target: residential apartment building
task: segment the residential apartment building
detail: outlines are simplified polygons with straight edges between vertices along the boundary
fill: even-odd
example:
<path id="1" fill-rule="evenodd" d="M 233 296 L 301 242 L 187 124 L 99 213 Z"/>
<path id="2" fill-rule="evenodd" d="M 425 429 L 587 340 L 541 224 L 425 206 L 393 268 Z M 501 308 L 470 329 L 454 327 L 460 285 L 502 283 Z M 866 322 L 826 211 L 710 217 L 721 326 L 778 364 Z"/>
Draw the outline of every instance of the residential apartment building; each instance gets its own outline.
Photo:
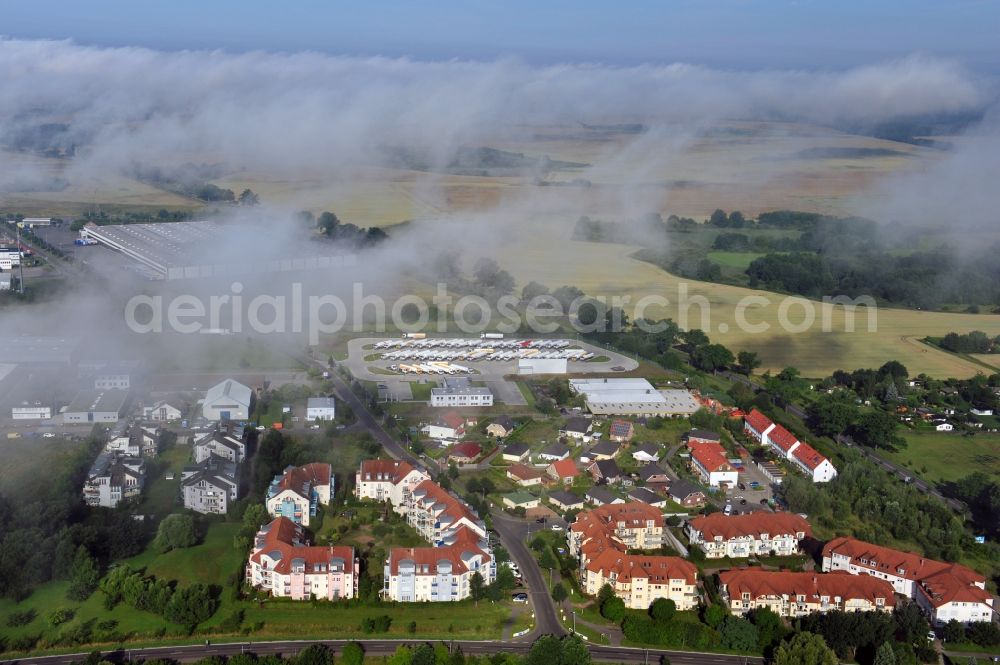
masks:
<path id="1" fill-rule="evenodd" d="M 404 514 L 414 488 L 431 477 L 425 472 L 417 469 L 407 462 L 377 459 L 362 461 L 355 479 L 355 495 L 361 499 L 369 499 L 381 502 L 389 501 L 397 512 Z"/>
<path id="2" fill-rule="evenodd" d="M 263 526 L 256 535 L 246 570 L 247 583 L 276 597 L 286 597 L 295 600 L 353 598 L 357 596 L 360 567 L 353 546 L 311 546 L 307 544 L 302 526 L 285 517 L 279 517 Z"/>
<path id="3" fill-rule="evenodd" d="M 581 558 L 581 564 L 585 565 L 591 551 L 588 547 L 588 542 L 600 540 L 617 542 L 623 552 L 629 549 L 656 549 L 662 546 L 665 520 L 662 514 L 658 509 L 640 502 L 627 503 L 610 503 L 580 513 L 568 532 L 569 551 L 571 555 Z"/>
<path id="4" fill-rule="evenodd" d="M 686 531 L 691 545 L 701 548 L 708 558 L 740 558 L 752 556 L 792 556 L 800 553 L 800 541 L 811 535 L 811 528 L 806 520 L 794 514 L 758 511 L 739 515 L 728 516 L 718 512 L 693 518 L 686 524 Z"/>
<path id="5" fill-rule="evenodd" d="M 449 538 L 447 543 L 434 547 L 408 548 L 392 548 L 384 566 L 383 595 L 388 600 L 400 602 L 450 602 L 464 600 L 470 596 L 472 578 L 478 572 L 487 585 L 495 579 L 495 564 L 485 538 L 474 531 L 463 527 Z"/>
<path id="6" fill-rule="evenodd" d="M 133 457 L 104 451 L 98 455 L 88 472 L 82 491 L 83 497 L 87 505 L 114 508 L 123 500 L 138 497 L 141 493 L 144 484 L 146 472 L 145 463 L 141 457 Z"/>
<path id="7" fill-rule="evenodd" d="M 240 463 L 245 459 L 246 449 L 242 440 L 224 432 L 216 431 L 202 436 L 194 441 L 193 454 L 195 462 L 202 462 L 214 456 L 229 460 L 236 463 Z"/>
<path id="8" fill-rule="evenodd" d="M 783 617 L 794 618 L 814 613 L 835 610 L 847 612 L 892 611 L 895 604 L 893 588 L 887 582 L 873 578 L 858 578 L 842 572 L 832 573 L 764 571 L 758 568 L 746 568 L 719 572 L 720 592 L 734 614 L 744 614 L 754 609 L 766 607 Z"/>
<path id="9" fill-rule="evenodd" d="M 915 553 L 901 551 L 847 537 L 838 537 L 824 545 L 822 571 L 843 571 L 854 575 L 875 577 L 890 583 L 895 591 L 916 601 L 935 624 L 943 624 L 953 619 L 965 624 L 991 620 L 995 605 L 994 599 L 986 590 L 986 580 L 984 576 L 963 565 L 925 558 Z"/>
<path id="10" fill-rule="evenodd" d="M 267 493 L 266 506 L 269 513 L 275 517 L 283 516 L 298 524 L 309 526 L 310 518 L 315 516 L 319 504 L 328 505 L 334 492 L 334 478 L 331 465 L 326 463 L 311 463 L 300 467 L 287 467 L 284 472 L 273 479 Z"/>
<path id="11" fill-rule="evenodd" d="M 184 468 L 181 477 L 181 493 L 185 508 L 204 514 L 226 514 L 232 502 L 239 498 L 238 488 L 237 463 L 216 456 L 198 463 Z"/>
<path id="12" fill-rule="evenodd" d="M 406 509 L 407 522 L 427 541 L 435 545 L 444 544 L 449 536 L 453 535 L 461 528 L 468 528 L 485 539 L 487 533 L 484 523 L 470 507 L 431 480 L 425 480 L 414 488 L 408 498 Z"/>
<path id="13" fill-rule="evenodd" d="M 610 584 L 618 597 L 622 598 L 629 608 L 646 609 L 657 598 L 669 598 L 674 601 L 678 609 L 687 610 L 696 606 L 698 601 L 696 582 L 697 568 L 692 564 L 676 557 L 633 554 L 629 550 L 647 550 L 662 547 L 665 519 L 658 508 L 636 501 L 628 503 L 608 504 L 579 514 L 567 535 L 570 553 L 580 560 L 581 586 L 587 594 L 596 595 L 605 583 Z"/>
<path id="14" fill-rule="evenodd" d="M 130 456 L 155 456 L 158 451 L 158 437 L 154 430 L 148 430 L 138 425 L 130 425 L 124 421 L 119 421 L 109 434 L 109 439 L 105 446 L 105 451 L 124 454 Z"/>
<path id="15" fill-rule="evenodd" d="M 588 562 L 581 571 L 583 591 L 595 597 L 606 583 L 614 589 L 616 596 L 622 599 L 628 608 L 646 610 L 657 598 L 671 599 L 679 610 L 693 610 L 698 604 L 697 581 L 697 569 L 695 565 L 679 557 L 624 554 L 613 549 L 606 549 Z"/>
<path id="16" fill-rule="evenodd" d="M 775 423 L 755 408 L 744 418 L 744 432 L 762 445 L 771 447 L 775 452 L 815 482 L 828 482 L 837 475 L 836 469 L 830 461 L 809 445 L 800 441 L 790 432 L 780 425 Z"/>

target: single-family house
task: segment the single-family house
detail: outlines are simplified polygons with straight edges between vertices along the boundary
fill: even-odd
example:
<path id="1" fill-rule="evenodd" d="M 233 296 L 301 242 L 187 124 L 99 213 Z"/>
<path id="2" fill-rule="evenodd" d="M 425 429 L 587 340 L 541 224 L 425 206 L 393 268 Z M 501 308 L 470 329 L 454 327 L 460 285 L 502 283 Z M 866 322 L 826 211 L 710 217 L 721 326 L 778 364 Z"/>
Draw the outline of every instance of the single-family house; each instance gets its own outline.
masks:
<path id="1" fill-rule="evenodd" d="M 655 507 L 662 508 L 666 506 L 667 502 L 666 498 L 644 487 L 634 488 L 628 492 L 628 499 L 635 501 L 639 501 Z"/>
<path id="2" fill-rule="evenodd" d="M 586 501 L 592 505 L 597 506 L 625 503 L 623 499 L 614 495 L 604 487 L 596 486 L 587 490 L 585 497 Z"/>
<path id="3" fill-rule="evenodd" d="M 182 407 L 179 402 L 173 403 L 169 401 L 158 401 L 151 405 L 143 406 L 143 415 L 144 419 L 159 422 L 164 422 L 173 421 L 181 419 L 183 411 Z"/>
<path id="4" fill-rule="evenodd" d="M 514 462 L 523 462 L 528 458 L 530 451 L 530 447 L 527 443 L 521 442 L 509 443 L 503 448 L 502 455 L 503 461 Z"/>
<path id="5" fill-rule="evenodd" d="M 591 463 L 587 468 L 588 471 L 595 482 L 612 484 L 617 482 L 621 479 L 622 473 L 614 459 L 603 459 Z"/>
<path id="6" fill-rule="evenodd" d="M 587 461 L 609 460 L 614 459 L 620 451 L 621 443 L 608 439 L 595 444 L 586 454 Z"/>
<path id="7" fill-rule="evenodd" d="M 613 441 L 622 443 L 631 441 L 635 433 L 633 422 L 626 420 L 613 420 L 610 426 L 609 433 L 609 438 Z"/>
<path id="8" fill-rule="evenodd" d="M 675 502 L 685 507 L 696 507 L 704 505 L 706 501 L 706 497 L 703 490 L 695 484 L 682 480 L 676 480 L 671 482 L 668 492 L 668 496 Z"/>
<path id="9" fill-rule="evenodd" d="M 473 463 L 478 459 L 482 452 L 481 446 L 477 443 L 473 442 L 456 443 L 449 452 L 448 457 L 449 461 L 455 462 L 457 464 L 469 464 Z"/>
<path id="10" fill-rule="evenodd" d="M 538 469 L 522 464 L 515 464 L 507 468 L 506 476 L 520 486 L 525 487 L 541 485 L 545 476 L 544 472 Z"/>
<path id="11" fill-rule="evenodd" d="M 534 495 L 527 492 L 519 491 L 503 495 L 502 499 L 504 506 L 512 509 L 523 508 L 526 510 L 536 508 L 540 505 L 540 499 Z"/>
<path id="12" fill-rule="evenodd" d="M 536 459 L 540 461 L 547 461 L 549 462 L 561 460 L 568 458 L 570 454 L 570 450 L 564 445 L 560 443 L 552 443 L 540 452 L 535 455 Z"/>
<path id="13" fill-rule="evenodd" d="M 661 467 L 654 463 L 645 465 L 639 469 L 638 474 L 641 481 L 647 484 L 669 484 L 672 480 Z"/>
<path id="14" fill-rule="evenodd" d="M 584 500 L 577 496 L 569 492 L 562 490 L 557 490 L 548 494 L 548 502 L 558 509 L 564 512 L 572 510 L 578 510 L 584 508 Z"/>
<path id="15" fill-rule="evenodd" d="M 592 425 L 592 421 L 587 418 L 577 416 L 567 419 L 559 433 L 561 436 L 568 437 L 586 443 L 591 440 Z"/>
<path id="16" fill-rule="evenodd" d="M 933 420 L 932 423 L 936 431 L 942 432 L 947 431 L 953 431 L 954 427 L 951 423 L 945 420 L 939 420 Z"/>
<path id="17" fill-rule="evenodd" d="M 659 445 L 651 442 L 647 442 L 633 448 L 631 453 L 632 457 L 637 463 L 645 465 L 658 463 L 662 454 L 662 450 Z"/>
<path id="18" fill-rule="evenodd" d="M 577 476 L 579 476 L 580 472 L 574 460 L 570 459 L 561 459 L 550 464 L 546 469 L 546 474 L 552 479 L 567 485 L 572 484 Z"/>
<path id="19" fill-rule="evenodd" d="M 512 418 L 506 415 L 500 415 L 491 423 L 487 426 L 486 431 L 488 435 L 498 438 L 505 438 L 513 432 L 516 426 Z"/>
<path id="20" fill-rule="evenodd" d="M 444 414 L 438 419 L 426 426 L 424 430 L 431 439 L 443 442 L 447 442 L 459 440 L 465 436 L 466 420 L 455 412 L 451 411 Z"/>
<path id="21" fill-rule="evenodd" d="M 721 443 L 721 437 L 719 433 L 713 431 L 701 429 L 692 429 L 682 435 L 681 440 L 685 443 L 693 442 L 698 443 L 707 443 L 705 442 Z"/>

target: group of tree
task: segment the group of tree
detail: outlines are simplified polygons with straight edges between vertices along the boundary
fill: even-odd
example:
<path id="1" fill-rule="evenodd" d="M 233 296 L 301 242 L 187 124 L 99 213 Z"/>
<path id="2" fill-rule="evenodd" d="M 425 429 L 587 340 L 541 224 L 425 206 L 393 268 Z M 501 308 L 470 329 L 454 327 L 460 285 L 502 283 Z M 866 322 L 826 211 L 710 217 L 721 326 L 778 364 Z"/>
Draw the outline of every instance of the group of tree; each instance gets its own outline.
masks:
<path id="1" fill-rule="evenodd" d="M 1000 352 L 1000 337 L 990 337 L 981 331 L 973 331 L 965 334 L 950 332 L 941 338 L 930 338 L 938 345 L 946 350 L 956 353 L 987 354 Z"/>
<path id="2" fill-rule="evenodd" d="M 300 218 L 307 223 L 314 224 L 319 237 L 351 247 L 360 248 L 375 246 L 388 239 L 388 235 L 381 227 L 374 226 L 363 228 L 351 223 L 342 223 L 334 212 L 324 211 L 316 218 L 309 212 L 300 213 Z"/>
<path id="3" fill-rule="evenodd" d="M 101 582 L 100 587 L 104 595 L 104 604 L 107 609 L 111 609 L 122 602 L 137 610 L 146 611 L 163 616 L 167 620 L 185 627 L 190 630 L 213 615 L 218 608 L 219 602 L 217 594 L 204 584 L 194 584 L 181 588 L 175 588 L 170 582 L 148 576 L 123 564 L 112 568 Z"/>
<path id="4" fill-rule="evenodd" d="M 91 462 L 103 442 L 95 437 L 75 452 L 64 457 L 44 477 L 25 481 L 15 499 L 0 494 L 0 596 L 23 599 L 37 586 L 54 579 L 70 581 L 68 593 L 74 601 L 84 599 L 94 590 L 101 571 L 110 563 L 136 555 L 143 550 L 149 538 L 146 526 L 132 518 L 126 505 L 114 510 L 85 506 L 79 491 Z"/>
<path id="5" fill-rule="evenodd" d="M 866 541 L 890 545 L 887 539 L 917 542 L 928 557 L 950 561 L 958 560 L 966 549 L 972 546 L 972 538 L 966 531 L 962 520 L 943 502 L 893 478 L 855 451 L 843 450 L 838 476 L 828 483 L 816 484 L 794 474 L 787 476 L 782 485 L 782 495 L 792 512 L 809 514 L 811 523 L 832 529 L 839 528 L 847 515 L 856 518 L 855 536 Z"/>
<path id="6" fill-rule="evenodd" d="M 914 665 L 918 662 L 937 662 L 937 654 L 926 638 L 930 627 L 920 608 L 912 602 L 900 601 L 891 613 L 877 611 L 860 613 L 837 611 L 811 614 L 796 620 L 795 628 L 800 631 L 819 635 L 841 660 L 851 660 L 861 663 L 878 663 L 887 659 L 892 663 Z"/>

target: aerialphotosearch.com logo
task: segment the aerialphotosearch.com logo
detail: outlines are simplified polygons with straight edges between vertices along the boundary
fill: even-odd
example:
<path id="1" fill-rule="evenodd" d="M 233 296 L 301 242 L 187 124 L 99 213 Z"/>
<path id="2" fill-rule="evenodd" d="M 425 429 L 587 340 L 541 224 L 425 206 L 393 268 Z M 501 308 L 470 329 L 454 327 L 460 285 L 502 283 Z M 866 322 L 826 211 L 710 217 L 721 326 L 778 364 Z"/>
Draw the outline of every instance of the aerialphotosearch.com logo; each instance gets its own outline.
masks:
<path id="1" fill-rule="evenodd" d="M 525 301 L 513 295 L 502 296 L 491 302 L 478 295 L 453 296 L 442 282 L 429 302 L 419 295 L 403 295 L 388 303 L 379 295 L 364 293 L 364 284 L 354 282 L 349 306 L 342 298 L 329 294 L 304 296 L 302 283 L 291 283 L 289 293 L 245 295 L 242 282 L 233 282 L 228 293 L 207 296 L 180 294 L 166 298 L 161 295 L 136 295 L 127 302 L 124 313 L 128 329 L 141 334 L 169 332 L 185 334 L 212 332 L 271 334 L 308 334 L 309 345 L 317 345 L 321 336 L 346 331 L 357 333 L 395 331 L 477 334 L 489 330 L 511 334 L 553 334 L 567 323 L 578 333 L 620 332 L 629 324 L 651 334 L 666 330 L 665 318 L 671 318 L 683 329 L 699 328 L 708 333 L 728 333 L 734 328 L 746 334 L 764 334 L 775 326 L 792 335 L 813 330 L 855 332 L 858 307 L 864 307 L 868 333 L 877 331 L 877 304 L 872 297 L 829 296 L 817 301 L 795 296 L 769 297 L 758 293 L 745 296 L 731 306 L 722 307 L 732 320 L 712 323 L 712 304 L 705 296 L 689 294 L 687 283 L 680 283 L 673 301 L 662 294 L 650 294 L 634 299 L 629 296 L 581 296 L 566 304 L 551 295 L 541 295 Z"/>

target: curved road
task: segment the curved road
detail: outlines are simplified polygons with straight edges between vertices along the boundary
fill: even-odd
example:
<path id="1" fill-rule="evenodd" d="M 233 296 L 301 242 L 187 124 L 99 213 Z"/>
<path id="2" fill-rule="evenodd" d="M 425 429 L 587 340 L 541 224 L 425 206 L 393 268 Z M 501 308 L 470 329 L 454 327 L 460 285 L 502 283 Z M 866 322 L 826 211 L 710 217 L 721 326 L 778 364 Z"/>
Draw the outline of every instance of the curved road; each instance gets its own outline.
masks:
<path id="1" fill-rule="evenodd" d="M 210 656 L 232 656 L 247 651 L 259 656 L 280 654 L 285 655 L 295 654 L 313 644 L 325 644 L 339 655 L 348 641 L 278 641 L 160 647 L 103 652 L 104 658 L 117 662 L 163 658 L 181 661 L 191 661 Z M 658 663 L 661 656 L 667 655 L 673 665 L 711 665 L 719 663 L 734 665 L 762 665 L 763 659 L 755 657 L 594 645 L 587 645 L 594 660 L 649 665 Z M 525 655 L 530 647 L 530 643 L 515 643 L 503 641 L 457 641 L 449 643 L 449 648 L 460 648 L 465 655 L 491 655 L 501 652 Z M 28 665 L 70 665 L 81 661 L 88 653 L 74 653 L 7 660 L 1 662 Z M 392 654 L 399 645 L 421 645 L 421 640 L 358 640 L 364 646 L 366 655 L 376 656 Z"/>

